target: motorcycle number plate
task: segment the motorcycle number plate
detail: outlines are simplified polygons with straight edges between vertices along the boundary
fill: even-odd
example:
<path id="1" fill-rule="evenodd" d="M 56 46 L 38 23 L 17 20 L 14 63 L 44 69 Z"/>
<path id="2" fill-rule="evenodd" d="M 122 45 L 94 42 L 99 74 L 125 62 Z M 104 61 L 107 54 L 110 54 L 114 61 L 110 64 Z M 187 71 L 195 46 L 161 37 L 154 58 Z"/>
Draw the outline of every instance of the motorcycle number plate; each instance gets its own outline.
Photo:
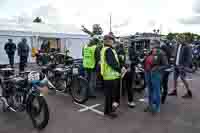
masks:
<path id="1" fill-rule="evenodd" d="M 78 68 L 73 68 L 73 74 L 78 74 Z"/>
<path id="2" fill-rule="evenodd" d="M 36 80 L 40 80 L 40 74 L 38 73 L 30 73 L 28 76 L 28 80 L 31 81 Z"/>

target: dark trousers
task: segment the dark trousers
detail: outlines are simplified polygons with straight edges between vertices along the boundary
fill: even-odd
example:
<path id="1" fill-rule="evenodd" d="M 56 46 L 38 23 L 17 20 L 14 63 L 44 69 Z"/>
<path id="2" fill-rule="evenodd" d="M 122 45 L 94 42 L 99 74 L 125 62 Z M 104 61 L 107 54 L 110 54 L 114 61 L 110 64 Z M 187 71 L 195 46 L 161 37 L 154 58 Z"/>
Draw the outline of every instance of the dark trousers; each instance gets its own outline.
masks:
<path id="1" fill-rule="evenodd" d="M 20 56 L 20 59 L 19 68 L 21 72 L 24 71 L 27 61 L 27 57 L 25 56 Z"/>
<path id="2" fill-rule="evenodd" d="M 14 54 L 10 54 L 12 55 L 8 55 L 9 61 L 10 66 L 13 67 L 14 63 Z"/>
<path id="3" fill-rule="evenodd" d="M 128 102 L 132 102 L 133 100 L 133 91 L 132 86 L 133 76 L 134 76 L 132 72 L 127 72 L 124 77 L 122 81 L 122 85 L 124 93 L 123 91 L 124 94 L 126 90 L 127 92 L 128 98 Z"/>
<path id="4" fill-rule="evenodd" d="M 104 80 L 104 84 L 103 82 L 104 88 L 105 101 L 104 108 L 104 114 L 109 114 L 113 112 L 112 106 L 113 102 L 119 102 L 120 98 L 119 100 L 120 96 L 120 80 L 118 79 L 116 80 Z"/>
<path id="5" fill-rule="evenodd" d="M 168 81 L 170 72 L 164 72 L 162 76 L 162 80 L 161 83 L 162 89 L 161 87 L 162 91 L 162 95 L 161 102 L 164 104 L 166 100 L 168 93 Z"/>
<path id="6" fill-rule="evenodd" d="M 91 96 L 96 96 L 95 92 L 96 90 L 96 72 L 94 71 L 88 71 L 86 70 L 85 74 L 89 83 L 89 90 L 88 95 Z"/>

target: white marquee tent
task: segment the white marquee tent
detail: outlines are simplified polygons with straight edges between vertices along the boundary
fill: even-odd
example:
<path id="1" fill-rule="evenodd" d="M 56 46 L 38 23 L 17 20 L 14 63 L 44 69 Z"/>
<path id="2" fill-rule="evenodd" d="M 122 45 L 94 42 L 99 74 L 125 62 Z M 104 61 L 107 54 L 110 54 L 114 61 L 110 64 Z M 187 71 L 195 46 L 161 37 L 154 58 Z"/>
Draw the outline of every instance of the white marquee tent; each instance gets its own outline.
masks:
<path id="1" fill-rule="evenodd" d="M 47 24 L 35 23 L 21 24 L 13 23 L 1 24 L 0 22 L 0 64 L 6 64 L 8 63 L 8 59 L 6 54 L 4 50 L 4 46 L 8 39 L 12 39 L 15 44 L 18 44 L 21 40 L 22 38 L 26 38 L 30 48 L 35 47 L 37 48 L 40 47 L 40 38 L 53 38 L 60 39 L 61 43 L 61 50 L 64 50 L 65 48 L 69 49 L 70 53 L 71 56 L 75 58 L 81 58 L 82 54 L 82 48 L 89 40 L 89 36 L 73 25 L 57 25 Z M 19 59 L 16 52 L 15 57 L 15 62 L 19 62 Z M 33 63 L 34 60 L 30 55 L 29 57 L 29 61 Z"/>

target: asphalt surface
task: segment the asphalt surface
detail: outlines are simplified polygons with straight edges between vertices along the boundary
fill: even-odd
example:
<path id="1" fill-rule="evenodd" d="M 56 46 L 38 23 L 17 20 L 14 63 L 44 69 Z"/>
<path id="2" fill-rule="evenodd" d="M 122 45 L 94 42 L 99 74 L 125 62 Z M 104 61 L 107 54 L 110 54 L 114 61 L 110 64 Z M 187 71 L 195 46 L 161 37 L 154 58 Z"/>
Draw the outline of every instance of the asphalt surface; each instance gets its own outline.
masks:
<path id="1" fill-rule="evenodd" d="M 63 95 L 59 94 L 52 96 L 46 96 L 50 111 L 50 120 L 48 126 L 42 131 L 38 131 L 34 129 L 30 120 L 26 113 L 19 113 L 7 112 L 5 113 L 0 110 L 0 133 L 62 133 L 200 133 L 200 114 L 199 116 L 200 109 L 199 102 L 200 104 L 200 90 L 199 92 L 200 85 L 199 81 L 200 77 L 198 73 L 190 76 L 191 79 L 190 84 L 194 95 L 193 99 L 182 99 L 181 97 L 185 91 L 185 90 L 180 83 L 179 88 L 179 97 L 168 97 L 166 104 L 161 106 L 161 112 L 155 116 L 153 116 L 149 113 L 142 112 L 145 107 L 145 103 L 137 101 L 140 99 L 136 98 L 137 106 L 133 109 L 127 108 L 127 98 L 125 97 L 121 99 L 121 105 L 118 111 L 118 118 L 114 119 L 107 118 L 102 115 L 103 109 L 103 96 L 98 96 L 97 99 L 91 99 L 84 105 L 80 105 L 74 104 L 71 97 L 67 95 Z M 84 106 L 88 106 L 93 109 L 87 110 Z M 93 108 L 91 106 L 97 106 Z M 171 80 L 170 85 L 171 87 Z"/>

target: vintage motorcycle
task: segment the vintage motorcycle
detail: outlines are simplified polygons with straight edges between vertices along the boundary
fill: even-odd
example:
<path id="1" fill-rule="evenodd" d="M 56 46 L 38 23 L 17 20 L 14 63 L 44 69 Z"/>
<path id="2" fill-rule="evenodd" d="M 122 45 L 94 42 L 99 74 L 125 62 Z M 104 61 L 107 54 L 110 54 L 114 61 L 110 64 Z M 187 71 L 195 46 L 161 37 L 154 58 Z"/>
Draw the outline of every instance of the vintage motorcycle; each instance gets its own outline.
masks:
<path id="1" fill-rule="evenodd" d="M 49 63 L 58 65 L 59 64 L 66 64 L 73 63 L 70 61 L 74 59 L 72 57 L 67 55 L 66 53 L 62 53 L 55 51 L 48 53 L 43 53 L 39 51 L 40 52 L 36 54 L 36 63 L 40 66 L 41 66 L 45 65 Z"/>
<path id="2" fill-rule="evenodd" d="M 80 61 L 75 60 L 74 59 L 73 64 L 65 66 L 61 66 L 53 64 L 51 64 L 42 68 L 42 72 L 48 76 L 48 78 L 55 87 L 57 92 L 62 93 L 69 93 L 72 97 L 73 100 L 78 103 L 82 103 L 81 104 L 87 101 L 88 100 L 87 91 L 88 87 L 88 83 L 86 79 L 82 76 L 80 74 Z"/>
<path id="3" fill-rule="evenodd" d="M 51 83 L 48 80 L 46 76 L 41 73 L 34 71 L 25 72 L 18 75 L 14 75 L 14 70 L 10 68 L 2 68 L 1 70 L 0 68 L 1 75 L 0 84 L 2 91 L 0 98 L 3 104 L 3 111 L 22 112 L 26 111 L 32 121 L 34 127 L 40 130 L 45 128 L 47 126 L 49 119 L 49 111 L 47 103 L 44 97 L 45 94 L 47 94 L 49 86 L 53 87 Z"/>

